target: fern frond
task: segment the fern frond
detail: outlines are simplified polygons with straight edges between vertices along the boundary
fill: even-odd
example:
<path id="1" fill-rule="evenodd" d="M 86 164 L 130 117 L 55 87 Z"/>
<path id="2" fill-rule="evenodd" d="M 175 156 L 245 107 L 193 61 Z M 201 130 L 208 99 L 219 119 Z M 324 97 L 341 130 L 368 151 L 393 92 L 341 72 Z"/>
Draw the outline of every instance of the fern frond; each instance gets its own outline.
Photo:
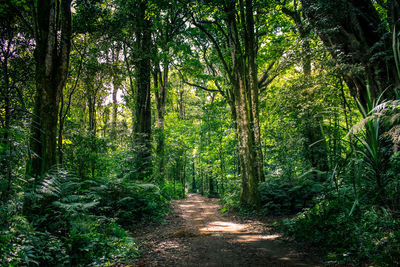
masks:
<path id="1" fill-rule="evenodd" d="M 384 110 L 388 110 L 388 109 L 392 110 L 397 108 L 400 107 L 400 100 L 389 100 L 377 105 L 372 109 L 370 113 L 375 113 L 382 112 Z"/>
<path id="2" fill-rule="evenodd" d="M 363 131 L 365 131 L 366 126 L 375 119 L 373 116 L 367 116 L 359 121 L 351 127 L 347 135 L 345 136 L 347 137 L 350 135 L 354 135 L 359 133 Z"/>

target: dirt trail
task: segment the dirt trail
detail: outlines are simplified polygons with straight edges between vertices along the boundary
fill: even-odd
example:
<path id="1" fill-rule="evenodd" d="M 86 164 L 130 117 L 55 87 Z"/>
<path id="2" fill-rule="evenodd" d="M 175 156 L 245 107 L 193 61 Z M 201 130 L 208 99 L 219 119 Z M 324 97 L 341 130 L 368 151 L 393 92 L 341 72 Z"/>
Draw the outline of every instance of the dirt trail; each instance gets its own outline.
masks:
<path id="1" fill-rule="evenodd" d="M 156 228 L 151 227 L 138 239 L 143 242 L 145 255 L 135 266 L 216 266 L 220 267 L 228 266 L 318 266 L 310 259 L 296 251 L 290 249 L 279 241 L 279 235 L 268 232 L 262 223 L 253 221 L 241 222 L 229 215 L 223 215 L 219 212 L 220 206 L 213 200 L 201 196 L 197 194 L 189 194 L 187 199 L 173 201 L 173 213 L 168 216 L 166 224 Z"/>

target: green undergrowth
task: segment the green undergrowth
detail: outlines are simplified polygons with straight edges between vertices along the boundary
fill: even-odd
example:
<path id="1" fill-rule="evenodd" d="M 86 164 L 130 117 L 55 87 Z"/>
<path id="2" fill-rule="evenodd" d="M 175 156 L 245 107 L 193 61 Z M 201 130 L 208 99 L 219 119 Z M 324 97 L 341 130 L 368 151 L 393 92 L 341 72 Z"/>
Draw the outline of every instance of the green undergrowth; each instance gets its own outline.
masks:
<path id="1" fill-rule="evenodd" d="M 240 204 L 240 190 L 232 185 L 232 189 L 223 194 L 220 202 L 224 206 L 223 211 L 231 211 L 236 212 L 242 216 L 246 216 L 293 215 L 307 207 L 311 207 L 314 203 L 316 197 L 326 190 L 324 183 L 316 182 L 309 178 L 294 179 L 290 180 L 279 177 L 268 177 L 265 182 L 259 184 L 259 189 L 260 205 L 257 207 L 244 206 Z"/>
<path id="2" fill-rule="evenodd" d="M 130 234 L 138 223 L 160 221 L 168 211 L 169 198 L 173 197 L 168 186 L 159 185 L 135 181 L 126 181 L 122 179 L 100 178 L 96 180 L 82 180 L 66 171 L 60 170 L 49 172 L 37 186 L 31 188 L 27 193 L 18 195 L 0 207 L 0 266 L 109 266 L 118 261 L 132 259 L 140 256 L 140 252 L 137 242 Z"/>
<path id="3" fill-rule="evenodd" d="M 313 205 L 313 199 L 324 191 L 324 183 L 316 182 L 309 178 L 292 180 L 284 179 L 280 178 L 270 178 L 259 185 L 259 189 L 261 205 L 260 213 L 263 215 L 271 214 L 276 215 L 295 214 L 305 208 Z"/>
<path id="4" fill-rule="evenodd" d="M 286 234 L 290 235 L 303 247 L 311 246 L 318 247 L 326 256 L 324 260 L 341 264 L 346 263 L 352 263 L 361 266 L 367 263 L 371 266 L 398 266 L 400 262 L 400 220 L 393 215 L 389 210 L 380 207 L 370 206 L 361 206 L 352 212 L 353 202 L 345 199 L 326 199 L 319 202 L 312 207 L 299 214 L 292 219 L 286 219 L 281 222 L 280 227 Z"/>
<path id="5" fill-rule="evenodd" d="M 353 266 L 377 266 L 381 267 L 400 266 L 400 220 L 398 210 L 398 183 L 396 179 L 392 179 L 386 186 L 384 195 L 387 202 L 381 203 L 375 201 L 380 198 L 373 197 L 373 188 L 369 185 L 368 180 L 362 181 L 356 187 L 342 181 L 335 188 L 335 182 L 331 180 L 320 182 L 314 180 L 310 177 L 304 177 L 290 180 L 279 177 L 270 177 L 259 186 L 260 199 L 261 205 L 257 208 L 240 206 L 239 195 L 231 194 L 225 194 L 221 201 L 224 206 L 221 210 L 221 213 L 232 211 L 239 216 L 247 218 L 274 218 L 278 221 L 274 224 L 277 230 L 292 238 L 301 249 L 308 250 L 312 248 L 324 255 L 324 262 L 332 264 L 349 264 Z M 394 176 L 393 171 L 397 172 L 397 167 L 389 170 L 386 175 Z M 398 157 L 393 157 L 390 162 L 397 162 Z"/>

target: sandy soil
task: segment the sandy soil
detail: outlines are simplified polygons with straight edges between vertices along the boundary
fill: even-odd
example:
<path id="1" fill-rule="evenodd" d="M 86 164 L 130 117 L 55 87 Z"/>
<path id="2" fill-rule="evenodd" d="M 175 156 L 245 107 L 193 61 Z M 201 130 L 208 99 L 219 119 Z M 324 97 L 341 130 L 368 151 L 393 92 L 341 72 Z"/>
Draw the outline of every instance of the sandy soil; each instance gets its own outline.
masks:
<path id="1" fill-rule="evenodd" d="M 209 199 L 196 194 L 189 194 L 187 199 L 172 202 L 173 211 L 167 218 L 166 224 L 157 227 L 149 226 L 137 237 L 141 241 L 144 252 L 143 258 L 132 266 L 216 266 L 220 267 L 227 266 L 320 266 L 315 261 L 304 254 L 296 251 L 283 244 L 278 234 L 272 232 L 263 223 L 255 221 L 241 221 L 231 215 L 221 214 L 220 207 L 215 199 Z"/>

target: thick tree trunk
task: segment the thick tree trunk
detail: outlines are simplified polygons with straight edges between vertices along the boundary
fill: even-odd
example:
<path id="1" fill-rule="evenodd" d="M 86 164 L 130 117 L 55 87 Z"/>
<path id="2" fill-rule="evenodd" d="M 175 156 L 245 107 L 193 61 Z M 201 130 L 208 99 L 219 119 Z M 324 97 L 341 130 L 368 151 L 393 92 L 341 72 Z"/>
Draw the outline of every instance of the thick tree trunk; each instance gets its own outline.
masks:
<path id="1" fill-rule="evenodd" d="M 236 119 L 237 122 L 238 138 L 240 173 L 242 180 L 241 203 L 247 205 L 258 205 L 259 201 L 258 186 L 259 179 L 258 176 L 258 170 L 256 162 L 256 155 L 254 145 L 253 131 L 251 129 L 249 114 L 250 112 L 245 97 L 246 93 L 243 81 L 239 87 L 234 89 L 238 95 L 236 103 L 237 116 Z"/>
<path id="2" fill-rule="evenodd" d="M 261 138 L 259 124 L 259 108 L 258 97 L 259 93 L 256 60 L 258 49 L 257 39 L 255 35 L 254 11 L 253 6 L 255 1 L 245 0 L 236 1 L 232 0 L 224 1 L 224 20 L 226 27 L 226 33 L 223 35 L 226 37 L 227 47 L 230 57 L 229 62 L 216 39 L 207 29 L 205 24 L 194 22 L 196 26 L 206 34 L 215 47 L 231 86 L 230 92 L 226 95 L 231 106 L 232 115 L 235 126 L 238 142 L 238 172 L 241 177 L 242 182 L 241 203 L 245 205 L 257 206 L 259 202 L 258 183 L 264 180 L 263 163 L 263 159 L 261 147 Z M 239 12 L 236 11 L 238 6 Z"/>
<path id="3" fill-rule="evenodd" d="M 231 54 L 233 79 L 231 81 L 234 98 L 238 139 L 240 173 L 242 182 L 241 195 L 241 203 L 245 205 L 259 205 L 259 200 L 258 183 L 261 179 L 259 176 L 259 167 L 257 155 L 255 147 L 254 124 L 254 118 L 253 113 L 258 111 L 256 91 L 258 92 L 258 86 L 252 88 L 248 79 L 249 75 L 256 74 L 255 65 L 255 61 L 246 66 L 246 55 L 252 55 L 248 53 L 256 53 L 255 51 L 249 52 L 250 49 L 254 49 L 254 45 L 248 44 L 255 40 L 247 40 L 253 36 L 244 35 L 244 41 L 245 47 L 244 52 L 241 48 L 241 43 L 236 25 L 235 10 L 235 1 L 231 1 L 226 8 L 229 47 Z M 252 3 L 245 3 L 251 5 L 246 7 L 253 16 L 251 7 Z M 255 25 L 247 26 L 248 29 Z M 252 20 L 246 22 L 251 24 Z M 241 12 L 244 12 L 243 6 Z"/>
<path id="4" fill-rule="evenodd" d="M 56 164 L 56 142 L 57 132 L 58 110 L 63 87 L 67 78 L 68 70 L 70 46 L 71 34 L 71 0 L 62 0 L 59 2 L 55 0 L 39 0 L 33 8 L 34 16 L 36 46 L 35 50 L 36 72 L 36 101 L 32 126 L 31 148 L 34 153 L 28 172 L 30 175 L 39 176 Z"/>
<path id="5" fill-rule="evenodd" d="M 137 179 L 143 179 L 150 176 L 152 171 L 151 168 L 151 114 L 150 91 L 150 85 L 151 67 L 150 63 L 151 55 L 151 23 L 146 17 L 146 2 L 140 2 L 137 9 L 136 24 L 137 22 L 136 39 L 136 84 L 137 88 L 136 93 L 134 132 L 135 144 L 137 150 L 136 161 L 136 167 L 138 175 Z"/>
<path id="6" fill-rule="evenodd" d="M 248 78 L 249 80 L 250 100 L 252 116 L 252 129 L 254 136 L 254 147 L 256 156 L 255 161 L 256 166 L 257 170 L 257 177 L 260 183 L 261 182 L 265 181 L 263 166 L 263 156 L 261 148 L 261 136 L 259 122 L 259 99 L 258 76 L 258 67 L 256 63 L 257 53 L 257 47 L 255 34 L 254 23 L 253 5 L 251 0 L 246 0 L 246 16 L 247 36 L 244 38 L 247 42 L 247 54 L 248 70 L 249 74 Z"/>

